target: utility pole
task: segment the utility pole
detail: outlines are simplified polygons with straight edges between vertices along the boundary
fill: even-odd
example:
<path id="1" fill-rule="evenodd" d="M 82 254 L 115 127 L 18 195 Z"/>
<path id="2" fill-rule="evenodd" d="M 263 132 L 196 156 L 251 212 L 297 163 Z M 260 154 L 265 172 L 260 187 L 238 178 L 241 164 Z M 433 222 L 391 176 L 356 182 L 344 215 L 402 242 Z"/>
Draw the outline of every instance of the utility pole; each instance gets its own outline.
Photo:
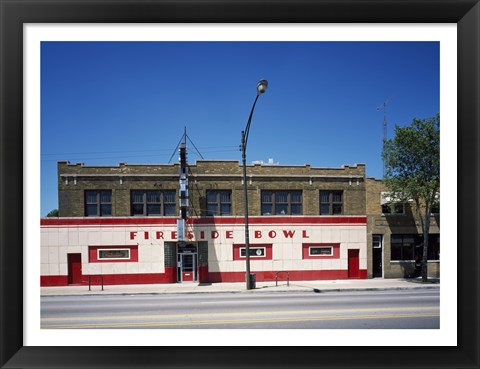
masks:
<path id="1" fill-rule="evenodd" d="M 188 196 L 187 158 L 186 145 L 186 133 L 185 135 L 185 141 L 179 145 L 179 160 L 180 158 L 179 183 L 180 189 L 179 193 L 179 197 L 180 219 L 177 220 L 177 229 L 178 241 L 183 242 L 185 241 L 185 230 L 187 215 L 188 217 L 187 211 L 189 203 Z"/>

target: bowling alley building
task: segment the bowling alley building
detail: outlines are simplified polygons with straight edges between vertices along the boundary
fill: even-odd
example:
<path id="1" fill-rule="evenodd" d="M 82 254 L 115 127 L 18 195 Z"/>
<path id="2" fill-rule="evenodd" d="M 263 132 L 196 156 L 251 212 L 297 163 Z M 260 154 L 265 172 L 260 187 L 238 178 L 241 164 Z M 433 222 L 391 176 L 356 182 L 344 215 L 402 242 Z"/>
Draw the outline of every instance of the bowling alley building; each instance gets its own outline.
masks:
<path id="1" fill-rule="evenodd" d="M 54 286 L 91 283 L 126 284 L 245 282 L 246 268 L 244 188 L 242 165 L 237 161 L 218 161 L 200 160 L 190 165 L 182 183 L 180 163 L 162 165 L 121 163 L 117 166 L 92 166 L 64 161 L 58 161 L 58 183 L 59 217 L 41 218 L 41 286 Z M 318 168 L 307 165 L 280 165 L 270 162 L 247 165 L 247 174 L 250 270 L 257 282 L 281 280 L 321 280 L 412 277 L 419 271 L 415 264 L 422 243 L 421 230 L 410 204 L 391 203 L 381 181 L 366 177 L 364 164 L 346 165 L 336 168 Z M 439 277 L 439 214 L 435 213 L 432 219 L 429 254 L 429 275 Z"/>

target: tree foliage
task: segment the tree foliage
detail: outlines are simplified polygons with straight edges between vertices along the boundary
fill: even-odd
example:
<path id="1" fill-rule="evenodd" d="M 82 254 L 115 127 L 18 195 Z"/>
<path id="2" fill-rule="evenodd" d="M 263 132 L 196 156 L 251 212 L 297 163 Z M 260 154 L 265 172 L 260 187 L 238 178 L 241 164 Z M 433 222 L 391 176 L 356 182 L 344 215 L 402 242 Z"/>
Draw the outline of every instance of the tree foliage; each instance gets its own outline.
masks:
<path id="1" fill-rule="evenodd" d="M 396 200 L 404 202 L 413 201 L 421 224 L 423 236 L 422 279 L 426 281 L 428 272 L 427 266 L 428 237 L 430 225 L 430 216 L 432 207 L 437 206 L 439 201 L 440 181 L 440 117 L 438 113 L 435 117 L 423 119 L 414 119 L 410 125 L 403 127 L 396 126 L 394 138 L 385 141 L 382 155 L 385 163 L 385 174 L 384 183 Z"/>
<path id="2" fill-rule="evenodd" d="M 50 211 L 47 215 L 47 217 L 58 217 L 59 215 L 59 211 L 58 209 L 54 209 Z"/>

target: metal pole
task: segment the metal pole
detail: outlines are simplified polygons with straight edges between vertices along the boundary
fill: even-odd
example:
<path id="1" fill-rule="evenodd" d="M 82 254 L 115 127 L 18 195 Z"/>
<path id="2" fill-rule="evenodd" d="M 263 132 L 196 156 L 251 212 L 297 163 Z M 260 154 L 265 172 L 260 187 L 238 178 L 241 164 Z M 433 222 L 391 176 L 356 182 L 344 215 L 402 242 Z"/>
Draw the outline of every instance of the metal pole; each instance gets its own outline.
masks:
<path id="1" fill-rule="evenodd" d="M 242 131 L 242 152 L 243 174 L 244 193 L 245 209 L 245 241 L 246 263 L 246 288 L 247 290 L 251 289 L 250 278 L 250 263 L 249 240 L 249 234 L 248 211 L 248 197 L 247 188 L 246 165 L 246 140 L 245 131 Z"/>
<path id="2" fill-rule="evenodd" d="M 245 208 L 245 235 L 246 269 L 246 288 L 247 290 L 251 289 L 250 260 L 249 230 L 248 215 L 248 198 L 247 187 L 246 164 L 246 150 L 250 127 L 251 122 L 256 103 L 260 95 L 264 93 L 267 87 L 268 83 L 266 80 L 260 80 L 257 85 L 257 94 L 252 107 L 245 130 L 242 131 L 241 146 L 242 153 L 243 175 L 244 194 Z"/>

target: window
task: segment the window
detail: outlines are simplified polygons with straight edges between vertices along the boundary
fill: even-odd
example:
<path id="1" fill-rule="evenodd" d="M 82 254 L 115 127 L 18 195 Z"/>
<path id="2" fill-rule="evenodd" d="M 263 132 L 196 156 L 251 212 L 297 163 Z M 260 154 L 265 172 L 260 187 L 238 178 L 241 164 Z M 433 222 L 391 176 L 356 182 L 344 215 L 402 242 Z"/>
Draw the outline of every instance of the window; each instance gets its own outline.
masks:
<path id="1" fill-rule="evenodd" d="M 309 247 L 309 256 L 332 256 L 333 254 L 333 248 L 328 246 L 324 247 Z"/>
<path id="2" fill-rule="evenodd" d="M 405 214 L 405 208 L 404 203 L 399 202 L 399 201 L 394 199 L 390 193 L 386 192 L 382 192 L 380 196 L 382 196 L 380 198 L 381 208 L 382 214 L 389 215 L 398 215 Z"/>
<path id="3" fill-rule="evenodd" d="M 440 204 L 438 203 L 434 204 L 436 205 L 432 205 L 431 210 L 431 214 L 435 214 L 436 215 L 440 213 Z"/>
<path id="4" fill-rule="evenodd" d="M 249 249 L 250 260 L 272 260 L 273 257 L 272 244 L 250 244 Z M 245 244 L 233 244 L 233 260 L 237 261 L 246 259 L 246 249 Z"/>
<path id="5" fill-rule="evenodd" d="M 419 240 L 417 235 L 403 235 L 391 234 L 391 261 L 404 261 L 406 260 L 411 261 L 415 260 L 415 245 L 419 245 Z"/>
<path id="6" fill-rule="evenodd" d="M 322 243 L 302 243 L 302 259 L 315 259 L 319 260 L 330 259 L 340 259 L 340 243 L 330 243 L 326 244 Z"/>
<path id="7" fill-rule="evenodd" d="M 98 260 L 107 259 L 116 259 L 114 260 L 130 259 L 130 249 L 99 249 L 97 250 L 98 254 Z"/>
<path id="8" fill-rule="evenodd" d="M 429 241 L 427 259 L 430 260 L 440 260 L 440 235 L 438 234 L 429 234 Z"/>
<path id="9" fill-rule="evenodd" d="M 131 192 L 131 215 L 156 216 L 174 216 L 176 213 L 176 192 L 174 191 L 142 190 L 135 190 Z"/>
<path id="10" fill-rule="evenodd" d="M 85 216 L 112 216 L 112 192 L 109 190 L 100 190 L 96 191 L 92 190 L 87 190 L 89 191 L 85 191 Z"/>
<path id="11" fill-rule="evenodd" d="M 249 247 L 249 251 L 250 257 L 265 257 L 266 255 L 266 251 L 265 247 Z M 246 248 L 240 248 L 240 256 L 242 257 L 246 257 Z"/>
<path id="12" fill-rule="evenodd" d="M 339 215 L 343 214 L 343 191 L 320 191 L 320 215 Z"/>
<path id="13" fill-rule="evenodd" d="M 302 191 L 262 191 L 261 196 L 261 215 L 301 215 L 303 211 L 302 208 Z"/>
<path id="14" fill-rule="evenodd" d="M 423 253 L 423 235 L 391 235 L 391 261 L 408 261 L 421 260 Z M 439 260 L 440 256 L 440 234 L 429 234 L 429 243 L 428 247 L 427 260 Z"/>
<path id="15" fill-rule="evenodd" d="M 136 245 L 129 246 L 123 245 L 112 246 L 108 245 L 101 246 L 88 246 L 88 255 L 89 263 L 131 263 L 138 262 L 138 246 Z"/>
<path id="16" fill-rule="evenodd" d="M 433 203 L 431 207 L 431 214 L 437 215 L 440 214 L 440 193 L 437 192 L 435 195 L 435 198 Z"/>
<path id="17" fill-rule="evenodd" d="M 372 244 L 373 248 L 377 248 L 381 249 L 382 247 L 382 235 L 373 235 L 372 238 Z"/>
<path id="18" fill-rule="evenodd" d="M 382 204 L 382 214 L 389 214 L 400 215 L 405 213 L 404 204 L 402 203 L 389 203 L 385 204 Z"/>
<path id="19" fill-rule="evenodd" d="M 206 198 L 207 196 L 207 216 L 226 215 L 231 215 L 231 191 L 224 190 L 226 191 L 207 191 Z"/>

